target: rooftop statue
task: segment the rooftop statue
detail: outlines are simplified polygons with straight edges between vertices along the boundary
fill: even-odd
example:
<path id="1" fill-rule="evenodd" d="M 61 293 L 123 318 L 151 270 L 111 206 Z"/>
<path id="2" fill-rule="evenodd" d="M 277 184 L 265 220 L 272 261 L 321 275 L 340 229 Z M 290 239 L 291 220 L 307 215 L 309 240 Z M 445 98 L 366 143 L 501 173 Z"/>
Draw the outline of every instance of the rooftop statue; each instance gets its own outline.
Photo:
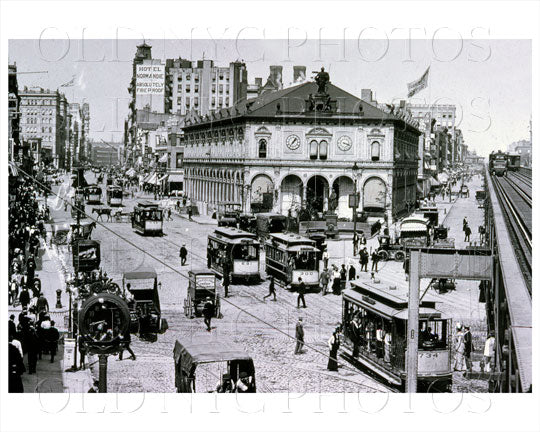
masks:
<path id="1" fill-rule="evenodd" d="M 315 82 L 317 83 L 318 87 L 318 94 L 326 94 L 327 85 L 329 82 L 329 74 L 325 71 L 324 67 L 322 67 L 315 77 Z"/>

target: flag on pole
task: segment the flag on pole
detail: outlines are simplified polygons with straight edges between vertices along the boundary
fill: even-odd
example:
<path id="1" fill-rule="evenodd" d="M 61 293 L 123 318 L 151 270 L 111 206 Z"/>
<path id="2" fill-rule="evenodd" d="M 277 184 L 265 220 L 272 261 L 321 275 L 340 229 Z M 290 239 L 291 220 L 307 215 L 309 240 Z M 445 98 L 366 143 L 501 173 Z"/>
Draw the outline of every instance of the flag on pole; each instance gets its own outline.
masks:
<path id="1" fill-rule="evenodd" d="M 70 87 L 74 85 L 75 75 L 73 75 L 71 80 L 61 85 L 60 87 Z"/>
<path id="2" fill-rule="evenodd" d="M 411 97 L 422 90 L 427 87 L 428 83 L 429 71 L 430 67 L 429 66 L 423 75 L 422 75 L 420 79 L 414 81 L 407 84 L 408 88 L 408 93 L 407 97 L 409 98 Z"/>

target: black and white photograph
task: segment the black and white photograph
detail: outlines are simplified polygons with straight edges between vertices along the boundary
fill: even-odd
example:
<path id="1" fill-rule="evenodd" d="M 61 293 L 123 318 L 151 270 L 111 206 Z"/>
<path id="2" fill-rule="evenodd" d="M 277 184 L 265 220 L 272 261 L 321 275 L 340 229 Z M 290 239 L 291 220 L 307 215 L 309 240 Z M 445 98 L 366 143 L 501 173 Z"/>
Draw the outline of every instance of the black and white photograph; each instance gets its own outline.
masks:
<path id="1" fill-rule="evenodd" d="M 537 30 L 525 26 L 503 38 L 481 20 L 458 30 L 440 18 L 431 25 L 429 13 L 395 26 L 396 15 L 346 25 L 334 17 L 361 14 L 371 2 L 342 2 L 335 12 L 329 2 L 111 3 L 111 12 L 131 9 L 142 21 L 123 28 L 124 18 L 106 18 L 106 31 L 95 14 L 94 25 L 69 21 L 72 13 L 84 14 L 90 3 L 49 3 L 53 11 L 72 5 L 49 23 L 2 31 L 4 94 L 9 106 L 2 114 L 6 217 L 3 221 L 7 299 L 1 310 L 8 325 L 2 349 L 2 399 L 30 400 L 26 413 L 54 411 L 58 416 L 85 412 L 85 398 L 108 397 L 125 397 L 150 415 L 167 412 L 165 407 L 144 407 L 137 394 L 170 399 L 168 410 L 207 399 L 213 421 L 205 426 L 224 431 L 217 401 L 245 401 L 247 412 L 237 402 L 236 413 L 257 412 L 256 404 L 288 396 L 279 413 L 295 412 L 293 400 L 319 395 L 308 413 L 325 413 L 322 395 L 338 401 L 332 412 L 346 412 L 345 399 L 355 394 L 355 414 L 377 411 L 379 420 L 392 416 L 391 402 L 406 394 L 429 401 L 435 430 L 453 430 L 440 413 L 478 413 L 475 422 L 487 424 L 480 416 L 510 416 L 503 399 L 532 405 L 534 372 L 533 289 L 532 205 L 533 133 L 538 115 Z M 501 16 L 538 13 L 539 2 L 524 4 L 522 13 L 502 1 L 496 9 Z M 276 22 L 250 23 L 247 17 L 263 13 L 270 7 Z M 446 2 L 409 2 L 413 10 L 439 3 L 440 11 L 453 6 Z M 270 431 L 252 413 L 243 427 Z M 12 2 L 2 2 L 19 12 L 1 20 L 19 20 L 26 12 Z M 332 429 L 349 430 L 355 420 L 344 417 Z M 539 419 L 531 419 L 518 430 L 537 430 Z M 291 17 L 305 12 L 304 24 L 288 25 Z M 189 9 L 197 16 L 199 28 L 186 21 Z M 376 424 L 389 430 L 402 430 L 399 424 Z M 173 29 L 175 8 L 183 11 Z M 96 430 L 90 422 L 77 430 Z M 156 431 L 173 425 L 155 423 Z M 488 2 L 472 6 L 489 10 Z"/>

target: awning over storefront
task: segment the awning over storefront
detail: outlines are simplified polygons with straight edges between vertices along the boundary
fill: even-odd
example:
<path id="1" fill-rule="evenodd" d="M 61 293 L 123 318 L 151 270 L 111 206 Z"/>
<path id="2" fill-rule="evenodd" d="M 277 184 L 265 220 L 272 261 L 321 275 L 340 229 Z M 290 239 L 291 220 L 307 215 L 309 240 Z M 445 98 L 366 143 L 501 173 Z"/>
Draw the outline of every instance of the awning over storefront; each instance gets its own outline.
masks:
<path id="1" fill-rule="evenodd" d="M 159 158 L 158 162 L 161 163 L 166 163 L 168 159 L 168 157 L 167 153 L 165 153 Z"/>
<path id="2" fill-rule="evenodd" d="M 431 180 L 431 185 L 435 186 L 439 186 L 440 184 L 440 182 L 434 177 L 432 177 Z"/>
<path id="3" fill-rule="evenodd" d="M 16 164 L 12 162 L 9 162 L 9 175 L 14 176 L 18 176 L 18 170 Z"/>
<path id="4" fill-rule="evenodd" d="M 166 180 L 168 176 L 167 174 L 159 178 L 158 182 L 160 183 Z"/>
<path id="5" fill-rule="evenodd" d="M 146 182 L 147 183 L 151 184 L 155 184 L 157 179 L 157 175 L 156 173 L 152 173 L 151 175 Z"/>
<path id="6" fill-rule="evenodd" d="M 169 174 L 168 178 L 168 182 L 171 183 L 182 183 L 184 180 L 184 175 L 182 174 Z"/>
<path id="7" fill-rule="evenodd" d="M 126 172 L 126 176 L 130 177 L 134 177 L 136 173 L 136 171 L 132 168 L 131 168 Z"/>
<path id="8" fill-rule="evenodd" d="M 438 175 L 438 178 L 439 182 L 443 183 L 447 183 L 449 178 L 448 174 L 447 174 L 443 172 Z"/>

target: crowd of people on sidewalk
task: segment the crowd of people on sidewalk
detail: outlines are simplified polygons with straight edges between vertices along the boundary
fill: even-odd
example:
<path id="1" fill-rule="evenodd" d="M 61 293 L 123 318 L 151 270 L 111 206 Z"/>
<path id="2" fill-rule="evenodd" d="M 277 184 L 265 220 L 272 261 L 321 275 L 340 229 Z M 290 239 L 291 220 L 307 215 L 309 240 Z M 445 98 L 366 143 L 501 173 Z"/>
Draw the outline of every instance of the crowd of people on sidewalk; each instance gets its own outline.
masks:
<path id="1" fill-rule="evenodd" d="M 27 371 L 29 375 L 36 373 L 38 360 L 46 353 L 51 355 L 50 362 L 54 361 L 59 337 L 59 333 L 49 315 L 49 304 L 41 289 L 41 281 L 36 273 L 41 241 L 46 236 L 45 223 L 49 218 L 49 210 L 46 204 L 40 205 L 38 199 L 40 191 L 32 180 L 22 176 L 10 177 L 8 225 L 9 238 L 8 247 L 9 264 L 8 277 L 8 302 L 13 307 L 22 307 L 16 324 L 15 315 L 11 315 L 8 323 L 9 349 L 9 392 L 23 392 L 21 375 Z M 26 354 L 27 368 L 23 362 Z"/>
<path id="2" fill-rule="evenodd" d="M 15 306 L 18 302 L 24 307 L 37 300 L 41 292 L 41 282 L 36 273 L 37 261 L 39 257 L 40 239 L 46 237 L 45 222 L 49 217 L 49 210 L 46 204 L 41 206 L 38 202 L 38 192 L 31 181 L 17 176 L 10 185 L 9 216 L 8 228 L 9 234 L 8 251 L 9 263 L 8 300 L 9 304 Z"/>
<path id="3" fill-rule="evenodd" d="M 15 314 L 10 315 L 8 326 L 9 352 L 8 356 L 9 366 L 9 392 L 16 393 L 20 393 L 24 392 L 22 377 L 23 373 L 34 374 L 37 372 L 37 368 L 38 360 L 42 360 L 44 354 L 50 355 L 50 363 L 54 362 L 60 337 L 59 330 L 55 327 L 55 323 L 51 318 L 47 310 L 43 310 L 35 316 L 24 310 L 18 315 L 18 323 L 15 325 Z M 26 355 L 27 367 L 23 359 Z"/>

